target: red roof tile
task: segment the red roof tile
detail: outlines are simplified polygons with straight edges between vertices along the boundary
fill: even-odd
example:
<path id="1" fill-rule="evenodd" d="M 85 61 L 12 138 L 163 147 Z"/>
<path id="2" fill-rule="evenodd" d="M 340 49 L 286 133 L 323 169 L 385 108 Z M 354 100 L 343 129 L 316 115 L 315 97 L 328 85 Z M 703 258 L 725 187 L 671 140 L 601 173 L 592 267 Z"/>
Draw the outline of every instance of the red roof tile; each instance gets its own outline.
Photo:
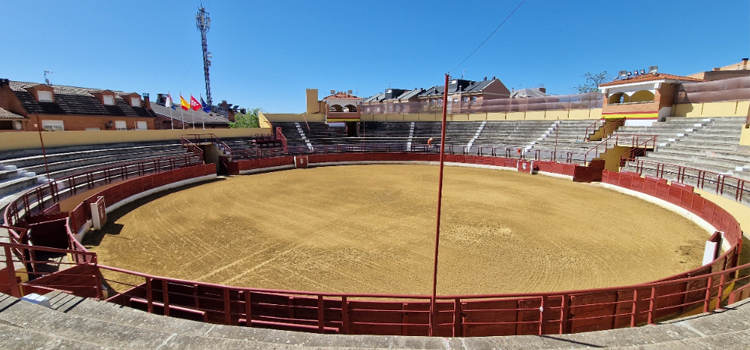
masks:
<path id="1" fill-rule="evenodd" d="M 322 99 L 324 100 L 328 100 L 332 99 L 339 100 L 362 100 L 362 98 L 343 92 L 337 92 L 336 94 L 330 95 Z"/>
<path id="2" fill-rule="evenodd" d="M 704 81 L 700 79 L 663 73 L 659 73 L 653 74 L 650 73 L 641 75 L 633 76 L 629 78 L 621 79 L 598 85 L 601 87 L 612 86 L 633 83 L 652 81 L 661 80 L 669 80 L 692 81 Z"/>

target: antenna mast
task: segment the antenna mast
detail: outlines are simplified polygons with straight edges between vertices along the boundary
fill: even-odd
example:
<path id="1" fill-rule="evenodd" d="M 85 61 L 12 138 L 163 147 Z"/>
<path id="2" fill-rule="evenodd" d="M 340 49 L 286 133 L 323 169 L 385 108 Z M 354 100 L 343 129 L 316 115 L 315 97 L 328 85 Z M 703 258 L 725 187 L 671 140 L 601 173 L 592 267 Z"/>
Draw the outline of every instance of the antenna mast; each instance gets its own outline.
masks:
<path id="1" fill-rule="evenodd" d="M 196 24 L 197 28 L 201 33 L 203 57 L 204 71 L 206 91 L 206 101 L 209 106 L 213 106 L 210 88 L 209 68 L 211 65 L 212 54 L 207 50 L 207 39 L 206 35 L 210 27 L 210 19 L 209 15 L 201 5 L 196 16 Z"/>

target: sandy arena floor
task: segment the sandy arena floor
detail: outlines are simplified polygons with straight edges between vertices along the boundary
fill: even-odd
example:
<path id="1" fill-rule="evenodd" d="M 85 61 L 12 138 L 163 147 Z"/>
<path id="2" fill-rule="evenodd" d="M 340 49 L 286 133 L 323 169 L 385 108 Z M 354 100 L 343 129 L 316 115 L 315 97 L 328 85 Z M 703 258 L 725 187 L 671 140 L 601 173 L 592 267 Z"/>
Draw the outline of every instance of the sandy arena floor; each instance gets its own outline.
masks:
<path id="1" fill-rule="evenodd" d="M 304 169 L 235 177 L 145 198 L 113 213 L 103 235 L 92 234 L 84 243 L 99 254 L 100 263 L 163 276 L 247 287 L 361 293 L 431 294 L 438 167 L 415 165 L 370 165 Z M 698 226 L 676 214 L 636 198 L 592 185 L 538 175 L 532 176 L 506 171 L 452 167 L 446 167 L 438 285 L 438 294 L 472 294 L 553 291 L 625 285 L 654 280 L 699 266 L 707 233 Z"/>

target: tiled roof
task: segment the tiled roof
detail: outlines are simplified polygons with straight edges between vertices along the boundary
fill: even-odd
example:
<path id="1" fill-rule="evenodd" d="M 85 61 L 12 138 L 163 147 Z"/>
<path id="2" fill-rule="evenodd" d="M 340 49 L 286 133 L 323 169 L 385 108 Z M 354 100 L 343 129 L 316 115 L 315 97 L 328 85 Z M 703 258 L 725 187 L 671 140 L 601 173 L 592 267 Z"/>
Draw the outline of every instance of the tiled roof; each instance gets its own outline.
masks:
<path id="1" fill-rule="evenodd" d="M 377 102 L 382 101 L 385 97 L 385 93 L 382 93 L 382 92 L 375 95 L 365 99 L 364 100 L 363 102 L 369 103 L 370 102 Z"/>
<path id="2" fill-rule="evenodd" d="M 183 110 L 178 106 L 176 110 L 172 110 L 160 104 L 153 102 L 151 104 L 152 110 L 158 115 L 169 118 L 171 110 L 171 116 L 173 119 L 187 123 L 199 125 L 203 123 L 208 124 L 213 124 L 228 125 L 230 120 L 216 113 L 206 113 L 201 110 L 195 111 L 191 109 L 187 111 Z"/>
<path id="3" fill-rule="evenodd" d="M 324 100 L 328 100 L 332 99 L 339 100 L 362 100 L 362 98 L 343 92 L 337 92 L 336 94 L 330 95 L 322 99 Z"/>
<path id="4" fill-rule="evenodd" d="M 650 73 L 641 75 L 633 76 L 629 78 L 621 79 L 598 85 L 601 87 L 611 86 L 634 83 L 651 81 L 664 80 L 694 81 L 703 81 L 700 79 L 663 73 L 656 73 L 652 74 Z"/>
<path id="5" fill-rule="evenodd" d="M 129 93 L 114 91 L 115 95 L 115 105 L 111 106 L 103 105 L 93 94 L 106 90 L 59 85 L 48 85 L 53 89 L 55 102 L 37 102 L 35 98 L 26 89 L 36 86 L 41 84 L 26 82 L 10 81 L 9 85 L 23 105 L 28 113 L 53 114 L 87 115 L 130 116 L 153 117 L 149 111 L 142 107 L 131 107 L 129 103 L 119 96 L 124 95 L 129 95 Z"/>
<path id="6" fill-rule="evenodd" d="M 2 108 L 0 108 L 0 120 L 12 120 L 27 119 L 26 117 L 13 113 Z"/>
<path id="7" fill-rule="evenodd" d="M 525 88 L 527 89 L 523 89 L 515 90 L 515 91 L 511 93 L 510 97 L 513 98 L 528 98 L 543 97 L 547 96 L 547 94 L 543 92 L 538 88 Z"/>
<path id="8" fill-rule="evenodd" d="M 420 88 L 418 88 L 413 90 L 405 92 L 397 98 L 400 100 L 407 100 L 413 97 L 418 95 L 423 92 L 424 92 L 424 89 Z"/>

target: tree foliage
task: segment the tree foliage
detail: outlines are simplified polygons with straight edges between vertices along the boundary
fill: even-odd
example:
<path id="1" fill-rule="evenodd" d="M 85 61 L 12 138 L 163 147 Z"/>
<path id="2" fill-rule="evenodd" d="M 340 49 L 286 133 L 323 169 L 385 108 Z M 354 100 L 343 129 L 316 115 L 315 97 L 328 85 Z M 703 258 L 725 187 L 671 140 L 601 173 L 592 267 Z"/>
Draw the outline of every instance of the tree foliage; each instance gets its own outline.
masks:
<path id="1" fill-rule="evenodd" d="M 260 107 L 247 110 L 244 114 L 240 111 L 235 114 L 235 122 L 230 122 L 230 128 L 259 128 L 259 113 L 263 111 Z"/>
<path id="2" fill-rule="evenodd" d="M 595 73 L 587 72 L 584 76 L 585 80 L 585 84 L 574 86 L 576 91 L 581 94 L 589 93 L 598 92 L 598 86 L 603 83 L 607 82 L 609 80 L 608 76 L 607 71 L 603 71 L 599 73 Z"/>

